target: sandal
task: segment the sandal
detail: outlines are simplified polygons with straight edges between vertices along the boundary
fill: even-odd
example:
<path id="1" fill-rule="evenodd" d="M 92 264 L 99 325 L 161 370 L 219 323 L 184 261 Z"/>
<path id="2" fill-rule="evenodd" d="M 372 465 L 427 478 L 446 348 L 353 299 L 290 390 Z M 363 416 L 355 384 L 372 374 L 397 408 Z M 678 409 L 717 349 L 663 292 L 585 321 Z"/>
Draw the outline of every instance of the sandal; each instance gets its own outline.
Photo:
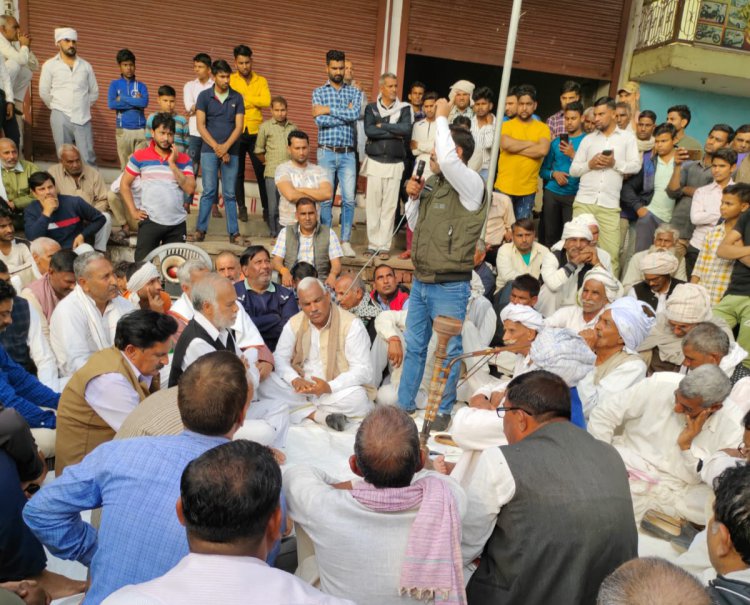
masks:
<path id="1" fill-rule="evenodd" d="M 411 257 L 411 252 L 410 250 L 406 250 L 399 255 L 399 259 L 405 260 L 409 260 Z"/>
<path id="2" fill-rule="evenodd" d="M 231 235 L 230 234 L 229 239 L 230 243 L 233 244 L 246 247 L 251 245 L 249 238 L 247 239 L 239 233 L 235 233 Z"/>
<path id="3" fill-rule="evenodd" d="M 378 258 L 381 260 L 385 261 L 389 260 L 390 256 L 389 252 L 384 251 L 380 251 L 382 252 L 378 253 Z"/>
<path id="4" fill-rule="evenodd" d="M 204 231 L 196 230 L 194 233 L 190 234 L 186 238 L 188 242 L 202 242 L 205 240 L 206 232 Z"/>

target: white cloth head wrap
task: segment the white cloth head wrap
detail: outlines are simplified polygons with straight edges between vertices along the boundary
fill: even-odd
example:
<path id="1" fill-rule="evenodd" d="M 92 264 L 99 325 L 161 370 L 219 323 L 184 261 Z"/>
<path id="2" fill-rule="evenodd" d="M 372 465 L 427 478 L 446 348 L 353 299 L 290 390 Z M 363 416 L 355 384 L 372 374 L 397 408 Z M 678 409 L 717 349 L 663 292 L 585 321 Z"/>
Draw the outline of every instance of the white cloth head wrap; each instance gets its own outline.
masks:
<path id="1" fill-rule="evenodd" d="M 656 250 L 643 256 L 640 260 L 639 266 L 641 273 L 652 275 L 672 275 L 676 272 L 679 265 L 679 261 L 676 256 L 669 251 L 665 250 Z"/>
<path id="2" fill-rule="evenodd" d="M 82 243 L 72 251 L 78 256 L 91 252 L 95 252 L 95 249 L 91 245 L 87 243 Z"/>
<path id="3" fill-rule="evenodd" d="M 153 280 L 160 278 L 159 272 L 155 265 L 147 261 L 143 266 L 136 271 L 128 280 L 127 287 L 129 294 L 128 299 L 135 304 L 138 304 L 139 300 L 138 291 L 140 290 Z"/>
<path id="4" fill-rule="evenodd" d="M 546 328 L 533 342 L 530 349 L 529 355 L 533 362 L 540 368 L 557 374 L 571 387 L 576 386 L 578 382 L 592 370 L 596 359 L 595 353 L 591 350 L 582 337 L 567 329 L 561 328 Z"/>
<path id="5" fill-rule="evenodd" d="M 585 213 L 578 215 L 572 219 L 572 222 L 575 223 L 584 225 L 588 227 L 593 226 L 599 227 L 598 222 L 593 214 L 589 213 Z"/>
<path id="6" fill-rule="evenodd" d="M 454 98 L 457 91 L 461 91 L 466 93 L 470 95 L 470 105 L 474 106 L 473 105 L 473 93 L 475 88 L 475 84 L 467 80 L 460 80 L 451 85 L 449 93 L 449 101 L 453 102 Z"/>
<path id="7" fill-rule="evenodd" d="M 580 215 L 564 225 L 561 240 L 552 245 L 550 249 L 553 251 L 559 251 L 563 249 L 566 239 L 571 238 L 584 238 L 593 241 L 593 235 L 589 227 L 590 224 L 596 224 L 596 221 L 590 223 L 585 220 L 581 221 L 580 219 L 584 217 L 591 217 L 593 220 L 593 215 L 589 214 L 583 214 L 585 215 Z"/>
<path id="8" fill-rule="evenodd" d="M 655 323 L 655 317 L 650 317 L 646 314 L 646 310 L 655 315 L 653 308 L 643 301 L 627 296 L 616 300 L 606 308 L 611 312 L 612 318 L 624 343 L 625 351 L 632 354 L 637 354 L 637 350 L 640 344 L 645 340 Z"/>
<path id="9" fill-rule="evenodd" d="M 586 273 L 582 284 L 591 279 L 599 282 L 603 284 L 605 288 L 605 292 L 607 299 L 610 303 L 623 296 L 624 292 L 622 285 L 618 280 L 613 277 L 609 271 L 600 266 L 596 266 Z M 579 291 L 579 301 L 583 288 L 583 286 Z"/>
<path id="10" fill-rule="evenodd" d="M 501 320 L 504 321 L 508 320 L 520 323 L 530 329 L 534 330 L 538 333 L 542 331 L 545 325 L 542 315 L 530 306 L 511 303 L 504 307 L 501 313 Z"/>
<path id="11" fill-rule="evenodd" d="M 78 37 L 77 32 L 75 29 L 68 27 L 55 28 L 54 32 L 55 44 L 59 43 L 60 41 L 65 39 L 77 41 Z"/>
<path id="12" fill-rule="evenodd" d="M 680 323 L 693 324 L 709 320 L 712 316 L 712 309 L 710 296 L 707 290 L 702 286 L 698 284 L 685 283 L 677 285 L 666 301 L 666 315 L 668 320 Z"/>

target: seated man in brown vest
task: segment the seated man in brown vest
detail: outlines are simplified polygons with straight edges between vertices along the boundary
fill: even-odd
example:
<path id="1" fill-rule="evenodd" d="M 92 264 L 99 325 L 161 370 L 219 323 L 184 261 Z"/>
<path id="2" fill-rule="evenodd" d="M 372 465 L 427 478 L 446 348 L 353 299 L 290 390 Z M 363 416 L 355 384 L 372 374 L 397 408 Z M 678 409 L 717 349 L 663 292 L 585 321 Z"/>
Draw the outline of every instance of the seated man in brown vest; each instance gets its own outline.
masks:
<path id="1" fill-rule="evenodd" d="M 299 305 L 302 311 L 293 316 L 284 326 L 275 351 L 275 371 L 259 388 L 259 399 L 281 401 L 290 406 L 292 422 L 298 423 L 308 418 L 339 431 L 345 430 L 347 419 L 364 417 L 372 407 L 371 398 L 367 389 L 372 378 L 372 364 L 370 358 L 370 339 L 361 321 L 352 314 L 332 304 L 331 298 L 322 282 L 316 278 L 307 277 L 298 284 Z"/>
<path id="2" fill-rule="evenodd" d="M 301 198 L 296 203 L 296 223 L 282 228 L 272 251 L 272 266 L 280 275 L 282 284 L 286 287 L 293 287 L 291 269 L 298 260 L 308 262 L 316 268 L 318 275 L 333 290 L 336 280 L 341 271 L 341 258 L 343 254 L 339 240 L 334 231 L 319 222 L 317 212 L 316 203 L 311 198 Z"/>
<path id="3" fill-rule="evenodd" d="M 208 273 L 192 284 L 191 293 L 194 315 L 183 331 L 175 347 L 169 379 L 169 387 L 175 386 L 186 369 L 201 357 L 215 351 L 229 351 L 240 357 L 247 369 L 247 378 L 254 393 L 258 386 L 271 372 L 271 364 L 258 358 L 258 348 L 252 347 L 242 351 L 238 345 L 233 327 L 241 308 L 236 304 L 237 294 L 230 280 L 216 273 Z M 237 438 L 243 438 L 280 448 L 285 445 L 288 422 L 288 410 L 285 404 L 277 400 L 256 402 L 251 405 L 244 424 L 238 431 Z"/>
<path id="4" fill-rule="evenodd" d="M 173 317 L 148 310 L 138 310 L 121 317 L 116 328 L 114 346 L 94 353 L 83 367 L 70 378 L 61 396 L 58 412 L 56 448 L 56 475 L 60 475 L 65 467 L 80 462 L 86 454 L 102 443 L 111 440 L 125 419 L 149 393 L 159 388 L 158 373 L 165 364 L 178 325 Z"/>

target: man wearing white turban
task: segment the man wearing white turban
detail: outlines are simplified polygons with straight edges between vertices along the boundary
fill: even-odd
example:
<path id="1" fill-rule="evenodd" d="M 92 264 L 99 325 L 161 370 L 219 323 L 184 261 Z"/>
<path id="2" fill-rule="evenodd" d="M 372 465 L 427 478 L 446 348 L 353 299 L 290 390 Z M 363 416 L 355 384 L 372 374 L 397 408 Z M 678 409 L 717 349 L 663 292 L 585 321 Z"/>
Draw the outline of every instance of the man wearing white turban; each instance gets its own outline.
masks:
<path id="1" fill-rule="evenodd" d="M 163 291 L 160 273 L 154 264 L 150 262 L 143 262 L 129 270 L 128 273 L 132 272 L 127 281 L 127 291 L 122 295 L 135 305 L 143 309 L 150 309 L 157 312 L 164 313 L 169 310 L 169 297 Z"/>
<path id="2" fill-rule="evenodd" d="M 546 327 L 566 328 L 578 334 L 584 331 L 590 332 L 593 338 L 593 329 L 606 305 L 613 302 L 624 294 L 620 282 L 601 266 L 597 266 L 586 273 L 582 286 L 579 291 L 577 304 L 563 307 L 546 319 Z"/>
<path id="3" fill-rule="evenodd" d="M 602 398 L 628 388 L 646 377 L 647 366 L 637 353 L 637 348 L 647 336 L 655 321 L 653 309 L 648 305 L 629 297 L 623 297 L 614 301 L 604 310 L 596 324 L 592 349 L 596 355 L 594 367 L 577 385 L 578 394 L 583 407 L 584 416 L 588 418 L 591 412 Z"/>
<path id="4" fill-rule="evenodd" d="M 731 330 L 723 320 L 712 316 L 710 296 L 705 288 L 697 284 L 679 284 L 673 291 L 666 303 L 664 311 L 657 313 L 657 322 L 649 336 L 642 342 L 638 350 L 641 355 L 649 366 L 649 372 L 664 371 L 677 372 L 685 359 L 681 345 L 681 339 L 699 323 L 705 321 L 710 321 L 720 327 L 734 343 L 734 337 Z"/>
<path id="5" fill-rule="evenodd" d="M 44 63 L 40 76 L 38 90 L 43 103 L 51 110 L 50 121 L 56 150 L 63 144 L 75 144 L 84 160 L 91 165 L 95 165 L 96 159 L 94 150 L 90 108 L 96 102 L 99 92 L 97 82 L 91 64 L 77 56 L 77 31 L 68 27 L 55 28 L 55 43 L 59 50 L 58 54 Z"/>
<path id="6" fill-rule="evenodd" d="M 596 266 L 601 264 L 596 247 L 592 245 L 593 236 L 591 230 L 585 225 L 571 221 L 565 224 L 562 237 L 564 242 L 563 247 L 549 255 L 542 261 L 541 274 L 542 286 L 536 308 L 546 317 L 550 316 L 560 307 L 576 304 L 578 291 L 583 284 L 583 277 L 590 270 Z"/>
<path id="7" fill-rule="evenodd" d="M 464 116 L 470 119 L 473 117 L 474 113 L 472 108 L 473 104 L 472 96 L 475 88 L 475 84 L 467 80 L 460 80 L 451 85 L 448 97 L 450 102 L 452 103 L 452 107 L 448 117 L 448 122 L 452 123 L 455 118 L 459 116 Z"/>
<path id="8" fill-rule="evenodd" d="M 642 257 L 640 261 L 640 270 L 644 277 L 643 281 L 636 284 L 629 290 L 628 295 L 639 300 L 647 303 L 659 313 L 664 310 L 668 300 L 677 286 L 685 282 L 673 277 L 679 266 L 679 260 L 671 253 L 665 250 L 657 250 Z"/>

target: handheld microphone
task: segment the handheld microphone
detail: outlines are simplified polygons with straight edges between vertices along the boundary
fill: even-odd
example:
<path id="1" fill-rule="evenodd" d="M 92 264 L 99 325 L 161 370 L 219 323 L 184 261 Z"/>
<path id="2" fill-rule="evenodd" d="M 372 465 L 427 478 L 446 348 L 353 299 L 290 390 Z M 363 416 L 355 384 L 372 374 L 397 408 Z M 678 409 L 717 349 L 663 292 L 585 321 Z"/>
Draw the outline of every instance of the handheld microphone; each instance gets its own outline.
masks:
<path id="1" fill-rule="evenodd" d="M 425 160 L 419 160 L 417 164 L 416 173 L 417 180 L 421 180 L 422 177 L 425 169 L 426 164 Z"/>

